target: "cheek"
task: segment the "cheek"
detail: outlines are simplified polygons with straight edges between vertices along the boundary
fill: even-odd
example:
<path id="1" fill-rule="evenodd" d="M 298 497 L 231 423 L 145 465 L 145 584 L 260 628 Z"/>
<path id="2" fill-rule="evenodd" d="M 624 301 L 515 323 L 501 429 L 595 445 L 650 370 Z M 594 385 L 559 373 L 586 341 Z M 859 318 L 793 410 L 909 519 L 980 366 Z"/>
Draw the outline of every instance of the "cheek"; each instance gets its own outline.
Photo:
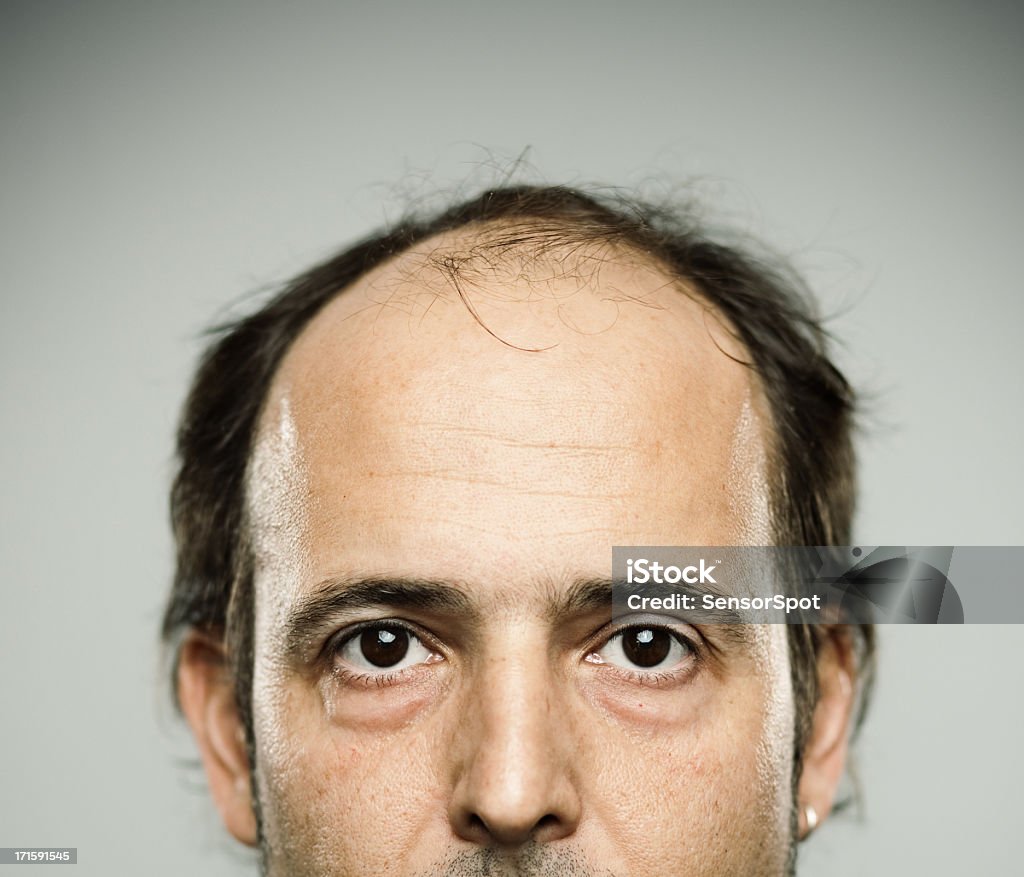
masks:
<path id="1" fill-rule="evenodd" d="M 764 690 L 762 677 L 755 675 L 736 686 L 727 697 L 708 692 L 689 701 L 685 709 L 673 710 L 651 697 L 643 698 L 646 716 L 626 723 L 618 709 L 608 710 L 587 761 L 598 768 L 591 776 L 590 797 L 602 809 L 601 819 L 617 849 L 626 850 L 637 874 L 675 873 L 716 874 L 781 873 L 787 854 L 791 792 L 791 738 L 782 727 L 788 715 L 783 697 Z"/>
<path id="2" fill-rule="evenodd" d="M 425 728 L 370 734 L 330 723 L 315 692 L 299 687 L 285 693 L 273 707 L 262 705 L 256 727 L 258 776 L 264 829 L 278 869 L 270 873 L 386 873 L 389 866 L 401 874 L 400 866 L 431 860 L 445 843 L 446 809 L 440 798 L 441 783 L 434 769 L 441 755 L 437 744 L 441 736 Z"/>
<path id="3" fill-rule="evenodd" d="M 788 654 L 789 633 L 786 625 L 769 625 L 761 628 L 761 648 L 756 659 L 757 671 L 761 678 L 774 680 L 765 692 L 760 718 L 760 731 L 756 754 L 759 785 L 763 788 L 776 790 L 774 795 L 765 794 L 762 798 L 765 819 L 772 823 L 783 836 L 790 837 L 794 790 L 793 771 L 793 752 L 795 732 L 795 713 L 790 664 Z"/>
<path id="4" fill-rule="evenodd" d="M 674 734 L 659 733 L 656 737 L 613 741 L 604 747 L 609 756 L 602 760 L 605 766 L 597 784 L 598 796 L 617 800 L 616 808 L 629 815 L 628 823 L 638 819 L 648 822 L 656 834 L 661 826 L 674 830 L 666 816 L 674 813 L 697 824 L 705 823 L 711 814 L 728 809 L 750 815 L 750 803 L 774 795 L 777 786 L 775 770 L 767 771 L 758 755 L 760 741 L 753 729 L 732 726 L 722 721 L 712 724 L 698 721 Z"/>

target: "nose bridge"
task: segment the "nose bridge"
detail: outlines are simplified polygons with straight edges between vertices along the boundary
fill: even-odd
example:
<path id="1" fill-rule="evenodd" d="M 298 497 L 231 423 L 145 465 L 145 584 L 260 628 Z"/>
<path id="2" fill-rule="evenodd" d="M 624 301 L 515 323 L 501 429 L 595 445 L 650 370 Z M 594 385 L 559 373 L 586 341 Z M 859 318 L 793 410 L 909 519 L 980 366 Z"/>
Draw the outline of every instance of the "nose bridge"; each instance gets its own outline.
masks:
<path id="1" fill-rule="evenodd" d="M 551 727 L 552 702 L 556 697 L 546 656 L 538 647 L 518 648 L 515 652 L 489 657 L 482 668 L 477 709 L 481 735 L 480 745 L 474 760 L 486 774 L 494 770 L 500 773 L 514 774 L 522 785 L 540 765 L 554 754 L 555 728 Z"/>
<path id="2" fill-rule="evenodd" d="M 562 699 L 546 643 L 524 633 L 502 638 L 502 645 L 485 654 L 476 670 L 460 731 L 464 751 L 453 803 L 452 821 L 457 833 L 477 843 L 512 845 L 531 840 L 540 842 L 564 836 L 574 831 L 580 807 L 573 779 L 572 752 L 566 710 L 559 706 Z"/>

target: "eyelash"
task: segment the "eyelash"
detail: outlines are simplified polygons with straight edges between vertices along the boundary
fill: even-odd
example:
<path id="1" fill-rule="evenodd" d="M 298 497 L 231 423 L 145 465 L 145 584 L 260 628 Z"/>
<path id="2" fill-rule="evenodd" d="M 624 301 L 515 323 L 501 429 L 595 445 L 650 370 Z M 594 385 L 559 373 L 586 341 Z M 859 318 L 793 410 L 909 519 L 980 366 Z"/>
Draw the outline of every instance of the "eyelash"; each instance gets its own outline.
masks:
<path id="1" fill-rule="evenodd" d="M 384 618 L 363 622 L 346 628 L 326 643 L 324 654 L 332 676 L 343 683 L 369 688 L 385 688 L 402 681 L 406 677 L 417 672 L 424 662 L 394 671 L 378 673 L 363 673 L 339 663 L 338 656 L 343 648 L 367 630 L 382 627 L 398 629 L 419 641 L 424 647 L 446 659 L 433 638 L 420 629 L 401 620 L 392 618 Z"/>
<path id="2" fill-rule="evenodd" d="M 614 674 L 625 681 L 638 685 L 650 687 L 663 687 L 682 683 L 694 676 L 700 671 L 705 660 L 705 654 L 696 637 L 688 636 L 678 631 L 668 624 L 636 621 L 630 623 L 623 623 L 611 630 L 605 628 L 592 647 L 587 648 L 587 658 L 594 655 L 608 646 L 615 638 L 633 630 L 651 630 L 664 631 L 689 652 L 689 658 L 673 669 L 665 671 L 647 671 L 627 669 L 603 660 L 599 662 L 605 671 Z"/>
<path id="3" fill-rule="evenodd" d="M 333 674 L 335 678 L 348 684 L 358 685 L 367 688 L 385 688 L 400 681 L 405 671 L 382 674 L 362 674 L 340 667 L 335 667 Z"/>
<path id="4" fill-rule="evenodd" d="M 622 624 L 610 630 L 606 627 L 597 633 L 585 651 L 584 661 L 596 655 L 617 637 L 638 629 L 664 631 L 689 652 L 689 658 L 673 669 L 665 671 L 647 671 L 627 669 L 604 660 L 596 661 L 606 672 L 632 684 L 651 687 L 662 687 L 681 683 L 698 673 L 705 659 L 704 653 L 696 638 L 682 634 L 666 623 L 637 622 Z M 342 683 L 367 688 L 387 688 L 416 673 L 425 661 L 395 671 L 378 673 L 362 673 L 339 662 L 338 657 L 342 649 L 365 631 L 380 627 L 399 629 L 418 640 L 425 648 L 447 660 L 433 636 L 399 619 L 386 618 L 363 622 L 343 630 L 326 644 L 324 654 L 332 676 Z"/>

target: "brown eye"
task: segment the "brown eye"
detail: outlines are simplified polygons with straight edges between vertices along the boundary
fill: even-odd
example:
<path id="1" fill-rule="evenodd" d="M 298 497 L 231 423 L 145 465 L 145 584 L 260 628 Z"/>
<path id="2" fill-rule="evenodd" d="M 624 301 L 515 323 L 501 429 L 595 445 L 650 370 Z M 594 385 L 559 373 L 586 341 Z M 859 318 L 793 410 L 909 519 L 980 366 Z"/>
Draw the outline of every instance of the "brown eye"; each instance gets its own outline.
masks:
<path id="1" fill-rule="evenodd" d="M 439 660 L 440 656 L 426 647 L 416 635 L 401 625 L 381 623 L 365 627 L 346 639 L 338 649 L 336 656 L 337 662 L 364 673 L 399 670 L 417 664 Z"/>
<path id="2" fill-rule="evenodd" d="M 671 670 L 694 657 L 694 650 L 686 640 L 668 629 L 655 626 L 636 625 L 617 631 L 593 657 L 600 663 L 609 663 L 628 670 Z"/>
<path id="3" fill-rule="evenodd" d="M 669 655 L 674 640 L 667 631 L 653 628 L 634 628 L 622 634 L 622 651 L 628 660 L 639 667 L 648 668 L 656 666 L 663 662 Z"/>
<path id="4" fill-rule="evenodd" d="M 377 667 L 386 668 L 392 667 L 401 661 L 409 651 L 410 639 L 409 635 L 404 629 L 387 627 L 378 627 L 365 630 L 359 636 L 359 650 L 367 662 Z"/>

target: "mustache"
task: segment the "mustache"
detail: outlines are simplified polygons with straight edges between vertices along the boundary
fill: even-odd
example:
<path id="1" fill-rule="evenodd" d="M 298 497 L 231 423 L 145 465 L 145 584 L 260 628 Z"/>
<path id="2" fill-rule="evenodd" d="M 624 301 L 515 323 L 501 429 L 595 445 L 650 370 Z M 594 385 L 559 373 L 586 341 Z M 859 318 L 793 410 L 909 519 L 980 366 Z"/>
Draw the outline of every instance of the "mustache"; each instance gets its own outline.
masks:
<path id="1" fill-rule="evenodd" d="M 428 872 L 424 872 L 418 877 L 616 877 L 610 870 L 592 868 L 582 855 L 570 850 L 554 850 L 548 846 L 532 843 L 513 852 L 503 852 L 488 848 L 451 854 Z"/>

